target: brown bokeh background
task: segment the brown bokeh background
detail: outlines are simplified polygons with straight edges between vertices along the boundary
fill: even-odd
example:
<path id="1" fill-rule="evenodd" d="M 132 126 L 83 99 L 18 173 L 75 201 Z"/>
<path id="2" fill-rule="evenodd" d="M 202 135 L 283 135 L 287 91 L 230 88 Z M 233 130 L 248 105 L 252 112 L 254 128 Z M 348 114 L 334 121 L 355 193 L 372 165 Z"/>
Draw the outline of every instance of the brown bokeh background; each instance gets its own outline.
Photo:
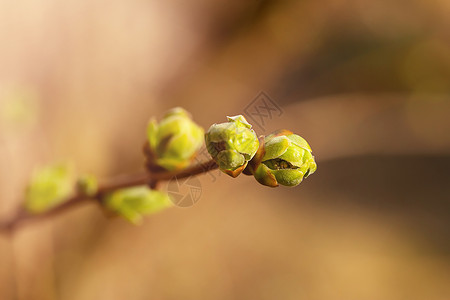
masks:
<path id="1" fill-rule="evenodd" d="M 142 169 L 141 149 L 148 119 L 178 105 L 188 109 L 201 126 L 224 121 L 226 115 L 240 114 L 262 89 L 282 108 L 284 114 L 267 119 L 260 135 L 285 127 L 305 137 L 311 144 L 319 166 L 317 172 L 295 188 L 265 188 L 249 177 L 201 176 L 202 196 L 197 204 L 188 208 L 173 208 L 148 218 L 137 228 L 118 218 L 108 219 L 95 204 L 86 204 L 47 221 L 24 226 L 13 239 L 0 235 L 0 299 L 94 299 L 347 299 L 421 299 L 450 299 L 450 175 L 450 5 L 447 0 L 379 1 L 360 0 L 246 1 L 65 0 L 12 1 L 0 0 L 0 218 L 7 218 L 21 202 L 23 190 L 33 168 L 54 161 L 71 160 L 80 172 L 90 172 L 105 178 Z"/>

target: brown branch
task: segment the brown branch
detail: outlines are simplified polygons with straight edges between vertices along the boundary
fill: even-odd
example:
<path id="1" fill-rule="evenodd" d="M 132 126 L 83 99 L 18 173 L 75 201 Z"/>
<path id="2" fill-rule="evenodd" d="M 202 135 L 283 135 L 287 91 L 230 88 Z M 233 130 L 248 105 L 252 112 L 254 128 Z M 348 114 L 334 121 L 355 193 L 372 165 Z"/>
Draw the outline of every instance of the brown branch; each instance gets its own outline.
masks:
<path id="1" fill-rule="evenodd" d="M 94 195 L 90 197 L 83 195 L 76 195 L 68 199 L 61 204 L 43 213 L 33 214 L 23 208 L 19 209 L 15 215 L 9 220 L 2 222 L 0 220 L 0 232 L 14 233 L 16 229 L 30 221 L 45 220 L 77 206 L 90 200 L 101 202 L 105 194 L 109 193 L 122 188 L 144 185 L 148 185 L 153 188 L 157 187 L 158 182 L 165 181 L 175 178 L 183 178 L 198 175 L 218 168 L 218 166 L 213 160 L 178 171 L 165 171 L 149 173 L 148 172 L 144 172 L 136 174 L 119 176 L 108 182 L 99 186 L 98 192 Z"/>

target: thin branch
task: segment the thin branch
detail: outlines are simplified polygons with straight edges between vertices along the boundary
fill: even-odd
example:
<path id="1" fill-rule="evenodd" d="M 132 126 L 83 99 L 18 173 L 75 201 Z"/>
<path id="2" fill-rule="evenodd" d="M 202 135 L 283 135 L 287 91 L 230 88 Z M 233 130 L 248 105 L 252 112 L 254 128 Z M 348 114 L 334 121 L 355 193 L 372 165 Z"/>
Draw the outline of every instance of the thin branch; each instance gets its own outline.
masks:
<path id="1" fill-rule="evenodd" d="M 43 213 L 33 214 L 23 208 L 19 209 L 15 215 L 9 221 L 0 221 L 0 232 L 14 233 L 16 229 L 30 221 L 34 221 L 47 219 L 73 208 L 82 203 L 94 200 L 94 201 L 101 202 L 104 195 L 119 189 L 136 186 L 144 185 L 148 185 L 153 188 L 156 187 L 159 182 L 169 180 L 176 177 L 177 179 L 198 175 L 218 168 L 218 166 L 213 160 L 178 171 L 166 171 L 150 173 L 144 172 L 136 174 L 119 176 L 108 182 L 99 186 L 98 192 L 94 195 L 90 197 L 83 195 L 76 195 L 68 199 L 61 204 Z"/>

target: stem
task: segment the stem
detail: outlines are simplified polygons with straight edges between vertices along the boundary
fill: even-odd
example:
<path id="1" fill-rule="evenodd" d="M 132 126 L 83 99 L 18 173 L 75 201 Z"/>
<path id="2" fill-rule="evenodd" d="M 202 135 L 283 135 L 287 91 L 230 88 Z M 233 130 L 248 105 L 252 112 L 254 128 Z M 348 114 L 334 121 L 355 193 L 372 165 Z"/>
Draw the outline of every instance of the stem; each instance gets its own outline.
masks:
<path id="1" fill-rule="evenodd" d="M 18 210 L 14 216 L 9 220 L 4 222 L 0 221 L 0 232 L 3 231 L 10 234 L 14 233 L 16 229 L 30 221 L 45 220 L 77 206 L 90 200 L 94 200 L 101 203 L 104 195 L 119 189 L 143 185 L 148 185 L 152 188 L 155 188 L 159 182 L 169 180 L 175 177 L 182 178 L 198 175 L 218 168 L 218 166 L 213 160 L 178 171 L 166 171 L 150 173 L 142 172 L 142 173 L 120 176 L 100 186 L 97 193 L 91 197 L 78 194 L 68 199 L 61 204 L 43 213 L 37 214 L 32 214 L 22 208 Z"/>

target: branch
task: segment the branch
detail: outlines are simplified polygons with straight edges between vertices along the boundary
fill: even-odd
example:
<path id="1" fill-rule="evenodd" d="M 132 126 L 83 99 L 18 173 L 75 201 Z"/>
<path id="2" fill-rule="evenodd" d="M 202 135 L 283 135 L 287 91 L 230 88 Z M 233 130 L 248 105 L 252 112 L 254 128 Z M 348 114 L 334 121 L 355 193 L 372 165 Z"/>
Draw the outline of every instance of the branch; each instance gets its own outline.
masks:
<path id="1" fill-rule="evenodd" d="M 212 160 L 178 171 L 164 171 L 148 173 L 149 172 L 144 172 L 136 174 L 120 176 L 100 186 L 97 193 L 93 197 L 88 197 L 84 195 L 76 195 L 68 199 L 59 205 L 43 213 L 37 214 L 30 213 L 23 208 L 19 209 L 15 215 L 10 220 L 4 221 L 0 221 L 0 232 L 5 232 L 11 234 L 13 234 L 17 228 L 31 221 L 45 220 L 77 206 L 77 205 L 93 200 L 101 203 L 104 195 L 119 189 L 136 186 L 144 185 L 148 185 L 153 188 L 157 185 L 158 182 L 170 180 L 175 177 L 180 179 L 201 174 L 218 168 L 218 165 Z"/>

